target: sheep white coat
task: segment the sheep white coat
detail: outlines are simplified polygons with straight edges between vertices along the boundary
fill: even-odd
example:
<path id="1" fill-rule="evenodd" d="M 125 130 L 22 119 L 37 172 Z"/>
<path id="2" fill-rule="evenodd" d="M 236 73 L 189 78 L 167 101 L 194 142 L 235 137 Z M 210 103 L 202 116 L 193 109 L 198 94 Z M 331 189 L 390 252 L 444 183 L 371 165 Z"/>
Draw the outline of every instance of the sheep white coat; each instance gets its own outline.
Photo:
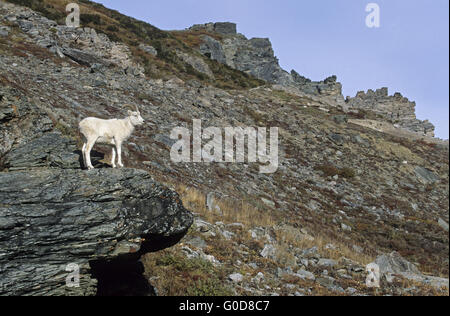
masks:
<path id="1" fill-rule="evenodd" d="M 138 109 L 137 112 L 128 111 L 128 117 L 120 120 L 118 119 L 105 120 L 92 117 L 82 120 L 79 125 L 79 130 L 84 144 L 83 145 L 82 153 L 85 167 L 89 169 L 94 169 L 91 162 L 90 153 L 93 147 L 96 143 L 108 145 L 112 146 L 112 155 L 111 164 L 113 168 L 116 168 L 116 153 L 118 157 L 118 166 L 123 168 L 123 164 L 121 154 L 121 149 L 123 142 L 127 140 L 134 131 L 136 127 L 142 125 L 144 121 Z"/>

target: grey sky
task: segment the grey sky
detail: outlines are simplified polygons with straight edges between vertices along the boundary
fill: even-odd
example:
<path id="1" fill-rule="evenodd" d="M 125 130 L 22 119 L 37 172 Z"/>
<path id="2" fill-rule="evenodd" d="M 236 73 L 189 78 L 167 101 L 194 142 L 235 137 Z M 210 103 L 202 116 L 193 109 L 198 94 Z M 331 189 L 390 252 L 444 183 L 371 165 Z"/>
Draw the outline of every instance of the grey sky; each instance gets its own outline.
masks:
<path id="1" fill-rule="evenodd" d="M 250 0 L 167 0 L 163 1 L 145 0 L 124 1 L 120 0 L 99 0 L 105 6 L 150 23 L 164 30 L 183 29 L 194 24 L 221 21 L 229 21 L 238 23 L 238 31 L 249 37 L 267 37 L 271 39 L 276 54 L 282 67 L 288 71 L 294 69 L 301 74 L 314 80 L 321 80 L 334 73 L 343 84 L 344 95 L 355 96 L 356 91 L 389 87 L 390 94 L 400 92 L 409 99 L 417 102 L 417 116 L 421 119 L 428 119 L 437 126 L 437 137 L 449 139 L 449 0 L 380 0 L 376 1 L 354 0 L 284 0 L 272 1 Z M 366 15 L 365 6 L 371 2 L 377 3 L 381 10 L 381 27 L 369 29 L 365 24 Z"/>

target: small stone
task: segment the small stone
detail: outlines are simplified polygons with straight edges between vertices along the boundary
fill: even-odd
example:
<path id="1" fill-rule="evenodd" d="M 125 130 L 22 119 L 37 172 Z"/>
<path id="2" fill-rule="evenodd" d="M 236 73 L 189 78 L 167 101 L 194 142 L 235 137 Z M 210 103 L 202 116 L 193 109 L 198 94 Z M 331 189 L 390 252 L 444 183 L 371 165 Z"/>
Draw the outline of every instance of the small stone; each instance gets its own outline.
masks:
<path id="1" fill-rule="evenodd" d="M 316 279 L 314 274 L 308 271 L 302 269 L 297 272 L 297 276 L 298 276 L 303 279 L 314 281 Z"/>
<path id="2" fill-rule="evenodd" d="M 273 245 L 267 244 L 261 252 L 260 255 L 264 258 L 272 258 L 274 257 L 276 253 L 276 249 Z"/>
<path id="3" fill-rule="evenodd" d="M 235 236 L 235 234 L 231 232 L 227 231 L 223 231 L 222 234 L 225 239 L 230 240 Z"/>
<path id="4" fill-rule="evenodd" d="M 194 247 L 199 249 L 203 249 L 206 248 L 207 244 L 206 243 L 202 238 L 198 237 L 195 237 L 191 239 L 187 241 L 186 240 L 186 244 L 188 244 Z"/>
<path id="5" fill-rule="evenodd" d="M 329 259 L 320 259 L 318 263 L 318 266 L 327 267 L 333 267 L 337 265 L 337 262 L 335 260 Z"/>
<path id="6" fill-rule="evenodd" d="M 439 226 L 447 232 L 449 231 L 449 224 L 446 222 L 441 218 L 440 217 L 438 222 Z"/>
<path id="7" fill-rule="evenodd" d="M 149 45 L 141 44 L 139 46 L 140 49 L 149 54 L 155 56 L 159 55 L 158 54 L 157 50 L 153 47 Z"/>
<path id="8" fill-rule="evenodd" d="M 267 206 L 273 208 L 275 208 L 275 204 L 274 202 L 264 198 L 261 198 L 262 202 Z"/>
<path id="9" fill-rule="evenodd" d="M 326 250 L 335 250 L 336 248 L 337 247 L 332 244 L 327 244 L 325 247 Z"/>
<path id="10" fill-rule="evenodd" d="M 357 289 L 350 287 L 345 290 L 347 294 L 348 293 L 350 295 L 352 295 L 356 293 L 357 293 Z"/>
<path id="11" fill-rule="evenodd" d="M 351 232 L 352 230 L 353 229 L 349 226 L 343 223 L 341 223 L 341 229 L 344 231 Z"/>
<path id="12" fill-rule="evenodd" d="M 0 27 L 0 36 L 3 37 L 7 37 L 9 34 L 10 28 L 8 27 Z"/>
<path id="13" fill-rule="evenodd" d="M 302 256 L 304 257 L 311 258 L 316 256 L 318 252 L 318 248 L 316 247 L 317 246 L 313 247 L 309 249 L 303 251 Z"/>
<path id="14" fill-rule="evenodd" d="M 307 268 L 309 265 L 309 260 L 304 258 L 300 259 L 300 262 L 303 266 Z"/>
<path id="15" fill-rule="evenodd" d="M 317 279 L 317 283 L 318 283 L 323 286 L 329 288 L 334 286 L 336 280 L 333 278 L 328 276 L 324 276 L 322 277 Z"/>
<path id="16" fill-rule="evenodd" d="M 240 283 L 242 282 L 244 277 L 243 276 L 243 275 L 239 273 L 234 273 L 236 274 L 232 274 L 228 276 L 229 280 L 235 283 Z"/>

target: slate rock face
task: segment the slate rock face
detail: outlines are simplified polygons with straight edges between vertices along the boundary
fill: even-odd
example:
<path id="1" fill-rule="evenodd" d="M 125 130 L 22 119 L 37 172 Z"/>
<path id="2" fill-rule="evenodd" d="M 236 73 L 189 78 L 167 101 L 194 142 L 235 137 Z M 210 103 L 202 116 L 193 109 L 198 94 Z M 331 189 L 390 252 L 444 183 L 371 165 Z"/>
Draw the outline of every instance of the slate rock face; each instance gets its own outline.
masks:
<path id="1" fill-rule="evenodd" d="M 221 42 L 211 37 L 206 35 L 202 37 L 203 42 L 198 49 L 202 54 L 212 59 L 236 69 L 247 73 L 257 78 L 273 83 L 285 85 L 295 84 L 290 74 L 282 69 L 279 64 L 278 60 L 275 56 L 270 40 L 267 38 L 257 38 L 247 39 L 244 35 L 235 33 L 235 24 L 229 23 L 222 23 L 226 26 L 217 26 L 222 24 L 217 23 L 215 24 L 195 25 L 190 30 L 198 30 L 202 29 L 211 32 L 215 32 L 226 36 Z"/>
<path id="2" fill-rule="evenodd" d="M 279 61 L 275 54 L 271 41 L 267 38 L 254 38 L 248 39 L 242 34 L 236 33 L 236 25 L 233 23 L 209 23 L 207 24 L 195 25 L 188 30 L 195 31 L 201 30 L 213 33 L 217 33 L 223 38 L 219 40 L 207 35 L 201 36 L 202 42 L 198 48 L 199 52 L 211 59 L 243 72 L 272 84 L 279 85 L 280 90 L 286 90 L 293 94 L 301 95 L 305 94 L 326 98 L 325 103 L 330 106 L 336 106 L 345 107 L 345 101 L 342 95 L 342 84 L 338 82 L 336 76 L 332 76 L 320 82 L 315 82 L 300 75 L 294 70 L 290 73 L 281 68 Z"/>
<path id="3" fill-rule="evenodd" d="M 53 132 L 44 135 L 21 146 L 13 150 L 7 154 L 4 160 L 4 166 L 10 170 L 18 170 L 36 167 L 57 167 L 65 169 L 73 169 L 80 168 L 80 157 L 77 153 L 77 149 L 71 140 L 57 132 Z"/>
<path id="4" fill-rule="evenodd" d="M 90 263 L 107 261 L 122 257 L 135 263 L 143 253 L 150 251 L 157 244 L 174 242 L 183 236 L 193 222 L 192 216 L 182 205 L 176 193 L 165 188 L 152 180 L 147 172 L 131 169 L 97 169 L 92 171 L 70 170 L 38 169 L 32 171 L 0 173 L 0 265 L 0 295 L 65 295 L 69 294 L 86 295 L 96 294 L 96 282 L 91 276 Z M 82 279 L 84 283 L 80 288 L 70 291 L 65 285 L 65 279 L 69 273 L 65 271 L 66 266 L 72 263 L 78 264 L 82 269 Z"/>
<path id="5" fill-rule="evenodd" d="M 417 267 L 403 258 L 396 252 L 392 252 L 391 254 L 385 254 L 378 257 L 375 262 L 380 268 L 380 271 L 383 275 L 388 273 L 393 274 L 406 273 L 404 272 L 410 273 L 421 274 Z"/>
<path id="6" fill-rule="evenodd" d="M 447 278 L 435 277 L 422 274 L 416 266 L 405 259 L 398 253 L 394 251 L 393 253 L 380 255 L 376 260 L 375 263 L 379 266 L 381 275 L 386 277 L 389 283 L 397 276 L 420 283 L 426 284 L 436 289 L 449 288 L 449 279 Z"/>
<path id="7" fill-rule="evenodd" d="M 108 63 L 97 56 L 93 54 L 82 51 L 77 49 L 65 48 L 62 51 L 62 53 L 71 59 L 78 63 L 82 65 L 89 66 L 89 67 L 95 64 L 103 64 L 108 65 Z"/>
<path id="8" fill-rule="evenodd" d="M 319 95 L 328 96 L 342 96 L 342 84 L 337 81 L 337 76 L 331 76 L 322 81 L 318 82 L 313 81 L 307 78 L 300 75 L 295 70 L 291 70 L 291 74 L 298 88 L 303 92 L 307 94 Z"/>
<path id="9" fill-rule="evenodd" d="M 209 32 L 214 32 L 225 35 L 233 35 L 237 34 L 237 26 L 235 23 L 225 22 L 218 22 L 216 23 L 210 23 L 193 25 L 193 26 L 188 29 L 193 30 L 206 30 Z"/>

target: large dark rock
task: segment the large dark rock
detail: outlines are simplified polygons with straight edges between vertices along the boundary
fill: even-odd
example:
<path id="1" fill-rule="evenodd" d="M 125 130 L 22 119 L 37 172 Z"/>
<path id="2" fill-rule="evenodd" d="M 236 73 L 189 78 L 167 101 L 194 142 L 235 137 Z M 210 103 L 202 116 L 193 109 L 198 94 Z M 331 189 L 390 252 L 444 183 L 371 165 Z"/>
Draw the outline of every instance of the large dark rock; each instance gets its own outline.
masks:
<path id="1" fill-rule="evenodd" d="M 41 136 L 45 133 L 50 132 L 54 127 L 53 123 L 46 112 L 39 108 L 25 96 L 21 90 L 0 85 L 0 171 L 2 164 L 3 156 L 13 149 L 23 145 L 31 140 Z"/>
<path id="2" fill-rule="evenodd" d="M 148 173 L 133 169 L 98 169 L 91 171 L 51 169 L 44 168 L 23 172 L 0 173 L 0 295 L 93 295 L 97 293 L 97 287 L 113 279 L 122 277 L 128 267 L 134 271 L 127 271 L 135 276 L 139 274 L 139 259 L 142 254 L 167 247 L 179 241 L 192 224 L 193 217 L 182 205 L 176 193 L 153 181 Z M 64 270 L 71 262 L 79 265 L 81 272 L 81 281 L 79 289 L 66 287 L 65 279 L 70 274 Z M 108 294 L 115 294 L 110 286 Z M 135 283 L 143 283 L 141 279 Z M 137 294 L 149 294 L 141 292 Z"/>
<path id="3" fill-rule="evenodd" d="M 57 167 L 65 169 L 73 169 L 80 168 L 80 156 L 77 152 L 77 148 L 72 140 L 62 135 L 58 132 L 52 132 L 30 141 L 24 145 L 10 151 L 4 159 L 4 167 L 10 170 L 18 170 L 36 167 L 42 167 L 46 166 L 51 167 Z"/>
<path id="4" fill-rule="evenodd" d="M 237 33 L 237 26 L 235 23 L 225 22 L 219 22 L 214 24 L 214 28 L 215 32 L 226 35 L 233 35 Z"/>
<path id="5" fill-rule="evenodd" d="M 93 65 L 98 64 L 109 65 L 109 62 L 106 61 L 100 57 L 88 52 L 77 49 L 69 48 L 63 48 L 62 53 L 74 61 L 82 65 L 90 67 Z"/>

